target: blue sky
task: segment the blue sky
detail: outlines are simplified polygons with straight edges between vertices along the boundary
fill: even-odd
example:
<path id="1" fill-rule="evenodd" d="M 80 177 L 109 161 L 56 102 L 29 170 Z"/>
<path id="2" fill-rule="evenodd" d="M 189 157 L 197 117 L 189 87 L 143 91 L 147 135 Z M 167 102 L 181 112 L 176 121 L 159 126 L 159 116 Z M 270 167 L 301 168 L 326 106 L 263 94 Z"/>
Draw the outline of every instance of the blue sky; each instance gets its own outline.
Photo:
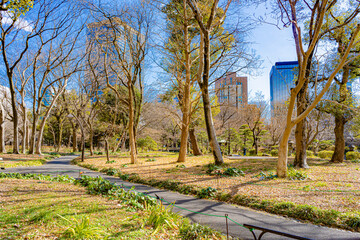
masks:
<path id="1" fill-rule="evenodd" d="M 276 62 L 283 61 L 297 61 L 294 41 L 292 35 L 291 28 L 286 28 L 280 29 L 273 25 L 266 23 L 259 23 L 252 32 L 249 40 L 254 43 L 252 46 L 260 57 L 263 62 L 262 69 L 259 70 L 257 75 L 248 75 L 248 83 L 249 95 L 254 96 L 255 91 L 262 91 L 266 99 L 270 100 L 270 80 L 269 76 L 271 68 Z M 260 16 L 264 16 L 269 13 L 269 8 L 264 6 L 260 6 L 253 9 L 253 13 L 256 17 Z M 275 21 L 268 17 L 266 21 Z"/>

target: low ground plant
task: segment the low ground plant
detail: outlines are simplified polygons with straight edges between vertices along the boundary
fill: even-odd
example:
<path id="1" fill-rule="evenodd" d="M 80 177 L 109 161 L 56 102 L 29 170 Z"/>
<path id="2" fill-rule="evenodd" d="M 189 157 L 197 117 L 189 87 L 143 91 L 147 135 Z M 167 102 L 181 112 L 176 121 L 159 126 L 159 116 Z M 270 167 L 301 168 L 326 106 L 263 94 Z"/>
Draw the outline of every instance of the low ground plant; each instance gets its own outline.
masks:
<path id="1" fill-rule="evenodd" d="M 319 157 L 323 159 L 330 159 L 332 156 L 334 152 L 335 151 L 326 150 L 322 150 L 324 151 L 319 151 L 318 154 Z"/>

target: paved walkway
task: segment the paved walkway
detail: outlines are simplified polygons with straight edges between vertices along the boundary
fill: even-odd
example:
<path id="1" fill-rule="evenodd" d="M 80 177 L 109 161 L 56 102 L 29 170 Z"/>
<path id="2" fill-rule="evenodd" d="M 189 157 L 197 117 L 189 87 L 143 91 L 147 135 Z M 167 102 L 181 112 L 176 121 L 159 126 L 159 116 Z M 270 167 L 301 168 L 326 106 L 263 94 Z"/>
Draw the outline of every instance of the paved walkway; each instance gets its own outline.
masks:
<path id="1" fill-rule="evenodd" d="M 263 212 L 252 210 L 248 208 L 207 200 L 194 198 L 196 197 L 183 195 L 178 193 L 154 188 L 148 186 L 126 182 L 118 178 L 107 176 L 101 173 L 88 170 L 75 165 L 70 165 L 69 162 L 77 156 L 64 156 L 49 162 L 43 166 L 31 167 L 8 168 L 0 171 L 7 172 L 36 173 L 58 175 L 68 175 L 77 178 L 80 171 L 84 171 L 84 174 L 91 176 L 101 176 L 105 179 L 120 185 L 123 184 L 128 187 L 135 186 L 135 190 L 141 192 L 154 196 L 155 194 L 169 202 L 174 202 L 182 208 L 186 208 L 194 211 L 208 214 L 223 215 L 228 214 L 230 218 L 242 224 L 250 224 L 272 229 L 289 233 L 313 239 L 324 240 L 360 240 L 360 233 L 351 232 L 308 224 L 301 223 L 295 220 L 270 214 Z M 194 213 L 177 208 L 174 208 L 174 210 L 196 222 L 208 225 L 215 229 L 225 233 L 226 231 L 225 218 L 215 217 L 211 217 Z M 254 239 L 248 230 L 229 221 L 229 231 L 230 235 L 242 239 Z M 289 238 L 282 237 L 268 233 L 261 238 L 264 240 L 280 240 Z"/>

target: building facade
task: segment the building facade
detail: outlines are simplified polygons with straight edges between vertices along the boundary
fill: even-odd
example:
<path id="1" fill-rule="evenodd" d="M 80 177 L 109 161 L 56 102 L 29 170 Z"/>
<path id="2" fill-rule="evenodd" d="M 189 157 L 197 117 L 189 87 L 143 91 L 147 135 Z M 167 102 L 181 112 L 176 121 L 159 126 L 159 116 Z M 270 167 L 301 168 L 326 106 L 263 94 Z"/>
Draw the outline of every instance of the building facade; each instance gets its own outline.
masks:
<path id="1" fill-rule="evenodd" d="M 244 104 L 248 104 L 248 81 L 247 77 L 238 77 L 235 72 L 229 72 L 223 77 L 216 80 L 215 85 L 215 91 L 218 98 L 219 104 L 223 105 L 226 104 L 238 107 Z"/>
<path id="2" fill-rule="evenodd" d="M 297 76 L 298 70 L 298 61 L 288 61 L 286 62 L 276 62 L 272 68 L 270 74 L 270 97 L 271 107 L 272 111 L 277 105 L 283 105 L 288 99 L 290 95 L 290 89 L 294 87 Z"/>

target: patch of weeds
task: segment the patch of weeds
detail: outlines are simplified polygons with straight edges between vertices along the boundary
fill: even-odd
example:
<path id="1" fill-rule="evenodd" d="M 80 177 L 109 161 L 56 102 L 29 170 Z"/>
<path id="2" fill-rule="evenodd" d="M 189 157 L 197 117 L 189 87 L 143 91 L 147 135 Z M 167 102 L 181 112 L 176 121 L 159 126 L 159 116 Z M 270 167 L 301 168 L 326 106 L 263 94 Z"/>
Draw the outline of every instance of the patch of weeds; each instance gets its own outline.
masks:
<path id="1" fill-rule="evenodd" d="M 289 211 L 295 208 L 295 204 L 292 202 L 278 202 L 280 203 L 275 203 L 274 206 L 275 211 L 284 212 Z"/>
<path id="2" fill-rule="evenodd" d="M 124 168 L 128 167 L 128 165 L 127 164 L 123 164 L 119 167 Z"/>
<path id="3" fill-rule="evenodd" d="M 235 177 L 240 176 L 245 176 L 245 174 L 242 170 L 235 168 L 229 167 L 231 168 L 226 168 L 225 171 L 223 171 L 222 175 L 225 176 Z"/>
<path id="4" fill-rule="evenodd" d="M 208 188 L 204 188 L 197 192 L 197 197 L 200 198 L 211 198 L 215 197 L 217 190 L 211 187 L 206 187 Z"/>
<path id="5" fill-rule="evenodd" d="M 113 176 L 117 174 L 118 174 L 119 171 L 117 169 L 113 168 L 103 168 L 102 170 L 101 168 L 101 172 L 102 172 L 108 175 Z"/>
<path id="6" fill-rule="evenodd" d="M 144 162 L 155 162 L 157 160 L 153 158 L 149 158 L 151 159 L 148 159 Z"/>
<path id="7" fill-rule="evenodd" d="M 297 218 L 307 220 L 315 220 L 316 217 L 317 219 L 319 215 L 318 212 L 318 208 L 305 204 L 303 205 L 299 205 L 295 206 L 295 207 L 291 213 L 292 214 Z"/>
<path id="8" fill-rule="evenodd" d="M 344 222 L 348 228 L 353 229 L 360 230 L 360 214 L 348 214 L 344 216 L 343 219 Z"/>
<path id="9" fill-rule="evenodd" d="M 106 161 L 106 164 L 116 163 L 116 161 L 114 160 L 109 160 L 111 161 Z"/>
<path id="10" fill-rule="evenodd" d="M 182 224 L 180 228 L 180 238 L 186 240 L 208 239 L 216 239 L 220 237 L 219 233 L 206 226 L 201 225 L 196 223 L 192 224 L 185 222 L 187 223 Z"/>
<path id="11" fill-rule="evenodd" d="M 291 180 L 304 180 L 308 178 L 308 174 L 303 171 L 292 168 L 289 168 L 288 171 L 288 178 Z"/>
<path id="12" fill-rule="evenodd" d="M 227 193 L 219 193 L 216 198 L 220 201 L 225 202 L 231 199 L 232 198 L 231 194 Z"/>
<path id="13" fill-rule="evenodd" d="M 68 223 L 72 225 L 66 229 L 63 233 L 62 235 L 67 239 L 82 239 L 104 239 L 105 232 L 100 229 L 97 227 L 90 224 L 90 222 L 89 217 L 85 216 L 80 220 L 73 218 L 70 220 L 60 215 L 58 215 L 59 217 L 68 222 Z"/>
<path id="14" fill-rule="evenodd" d="M 212 163 L 210 164 L 209 164 L 205 167 L 207 167 L 206 173 L 208 174 L 212 174 L 214 171 L 218 170 L 220 170 L 223 169 L 219 166 Z"/>
<path id="15" fill-rule="evenodd" d="M 301 188 L 301 189 L 305 191 L 310 191 L 315 189 L 313 187 L 309 185 L 305 185 L 305 186 Z"/>
<path id="16" fill-rule="evenodd" d="M 277 177 L 277 175 L 271 172 L 266 172 L 268 173 L 261 171 L 260 173 L 254 176 L 254 177 L 258 177 L 261 180 L 267 180 L 276 179 Z"/>
<path id="17" fill-rule="evenodd" d="M 181 169 L 185 168 L 187 167 L 183 164 L 179 164 L 181 165 L 176 165 L 176 168 Z"/>
<path id="18" fill-rule="evenodd" d="M 324 187 L 328 186 L 326 182 L 319 182 L 314 185 L 317 187 Z"/>
<path id="19" fill-rule="evenodd" d="M 156 234 L 159 230 L 172 229 L 178 229 L 180 224 L 182 220 L 182 218 L 179 214 L 172 212 L 172 206 L 166 207 L 163 206 L 162 201 L 161 203 L 156 205 L 150 206 L 147 209 L 147 210 L 149 214 L 148 218 L 144 221 L 143 226 L 148 225 L 153 227 L 154 229 L 152 235 Z"/>

